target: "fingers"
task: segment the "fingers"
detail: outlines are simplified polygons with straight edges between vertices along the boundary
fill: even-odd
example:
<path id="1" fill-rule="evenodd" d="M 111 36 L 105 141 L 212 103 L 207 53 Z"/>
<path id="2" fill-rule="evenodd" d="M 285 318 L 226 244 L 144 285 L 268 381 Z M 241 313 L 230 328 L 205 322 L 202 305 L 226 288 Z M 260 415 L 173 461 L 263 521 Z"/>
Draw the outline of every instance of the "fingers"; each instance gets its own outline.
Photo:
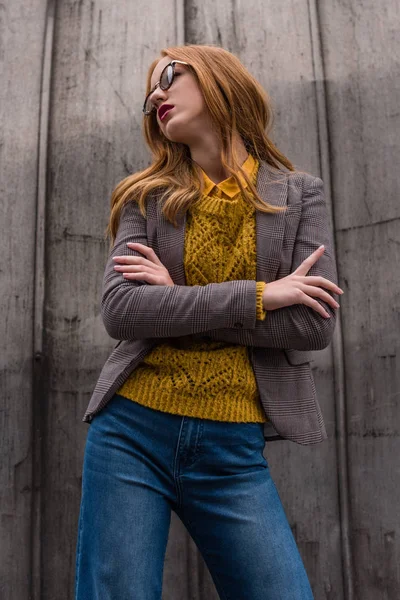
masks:
<path id="1" fill-rule="evenodd" d="M 319 287 L 312 286 L 310 285 L 300 284 L 300 290 L 306 294 L 310 296 L 317 297 L 324 301 L 328 304 L 334 308 L 339 308 L 340 305 L 336 302 L 334 298 L 327 292 Z"/>
<path id="2" fill-rule="evenodd" d="M 171 286 L 175 285 L 167 270 L 158 258 L 153 249 L 140 243 L 127 243 L 128 247 L 146 256 L 134 256 L 130 255 L 116 256 L 112 257 L 113 262 L 118 264 L 114 264 L 114 270 L 121 273 L 126 280 L 137 280 L 144 281 L 150 284 L 157 285 L 166 285 Z"/>
<path id="3" fill-rule="evenodd" d="M 141 253 L 144 254 L 147 259 L 154 263 L 158 265 L 162 265 L 161 261 L 159 259 L 152 248 L 143 244 L 139 243 L 132 243 L 130 242 L 126 244 L 130 248 L 136 250 Z"/>
<path id="4" fill-rule="evenodd" d="M 339 295 L 344 293 L 342 289 L 333 282 L 321 276 L 306 276 L 303 281 L 306 285 L 315 285 L 323 287 Z"/>
<path id="5" fill-rule="evenodd" d="M 150 283 L 158 283 L 160 280 L 160 285 L 164 284 L 164 281 L 166 277 L 165 271 L 161 269 L 157 266 L 153 264 L 149 267 L 142 264 L 138 265 L 118 265 L 114 266 L 114 270 L 121 273 L 125 279 L 137 279 L 146 281 Z"/>
<path id="6" fill-rule="evenodd" d="M 148 259 L 143 257 L 134 256 L 128 255 L 123 256 L 119 256 L 113 257 L 113 261 L 122 265 L 145 265 L 150 266 L 153 268 L 158 268 L 163 265 L 156 264 Z"/>
<path id="7" fill-rule="evenodd" d="M 139 243 L 127 243 L 127 246 L 131 249 L 141 253 L 141 254 L 145 255 L 146 259 L 142 256 L 135 256 L 129 255 L 115 256 L 111 259 L 115 262 L 123 263 L 128 264 L 144 264 L 151 263 L 152 266 L 156 265 L 163 268 L 163 265 L 155 253 L 153 249 L 149 247 Z"/>
<path id="8" fill-rule="evenodd" d="M 139 280 L 154 285 L 166 285 L 171 286 L 175 284 L 165 269 L 151 263 L 149 267 L 143 264 L 127 265 L 129 264 L 117 265 L 114 266 L 114 270 L 121 273 L 125 280 Z M 138 258 L 136 257 L 128 257 L 131 258 Z"/>
<path id="9" fill-rule="evenodd" d="M 306 294 L 304 294 L 301 303 L 310 307 L 320 314 L 324 317 L 326 318 L 330 318 L 330 314 L 319 304 L 319 302 Z"/>
<path id="10" fill-rule="evenodd" d="M 146 272 L 139 272 L 137 273 L 127 272 L 123 274 L 124 278 L 128 280 L 137 280 L 144 281 L 150 284 L 155 285 L 166 285 L 163 277 L 159 276 L 154 273 Z"/>
<path id="11" fill-rule="evenodd" d="M 125 279 L 146 281 L 146 282 L 155 284 L 163 279 L 161 273 L 157 273 L 154 264 L 153 268 L 147 267 L 143 265 L 122 265 L 120 266 L 115 266 L 114 269 L 120 272 Z"/>
<path id="12" fill-rule="evenodd" d="M 321 257 L 325 250 L 325 246 L 322 245 L 304 260 L 299 266 L 293 273 L 299 275 L 306 275 L 310 269 L 317 261 Z"/>
<path id="13" fill-rule="evenodd" d="M 113 269 L 123 274 L 130 273 L 155 273 L 159 269 L 155 265 L 151 266 L 147 266 L 142 264 L 131 265 L 126 264 L 122 265 L 115 265 Z"/>

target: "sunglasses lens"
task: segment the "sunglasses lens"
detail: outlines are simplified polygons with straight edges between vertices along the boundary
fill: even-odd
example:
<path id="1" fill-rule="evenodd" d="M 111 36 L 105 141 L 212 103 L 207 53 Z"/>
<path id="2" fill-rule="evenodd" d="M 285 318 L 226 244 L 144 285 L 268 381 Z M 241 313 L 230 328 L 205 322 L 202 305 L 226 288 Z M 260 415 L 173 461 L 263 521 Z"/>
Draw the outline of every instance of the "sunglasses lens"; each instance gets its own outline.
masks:
<path id="1" fill-rule="evenodd" d="M 151 97 L 148 97 L 146 100 L 145 104 L 144 109 L 145 114 L 150 114 L 154 106 L 151 100 Z"/>
<path id="2" fill-rule="evenodd" d="M 162 90 L 167 90 L 171 85 L 173 81 L 174 77 L 174 68 L 171 64 L 166 66 L 162 72 L 159 85 Z M 150 114 L 155 107 L 152 101 L 152 95 L 151 93 L 147 99 L 146 98 L 145 104 L 143 109 L 145 114 Z"/>
<path id="3" fill-rule="evenodd" d="M 160 85 L 161 89 L 165 90 L 169 88 L 172 83 L 174 75 L 174 70 L 172 66 L 173 65 L 169 65 L 163 70 L 160 81 Z"/>

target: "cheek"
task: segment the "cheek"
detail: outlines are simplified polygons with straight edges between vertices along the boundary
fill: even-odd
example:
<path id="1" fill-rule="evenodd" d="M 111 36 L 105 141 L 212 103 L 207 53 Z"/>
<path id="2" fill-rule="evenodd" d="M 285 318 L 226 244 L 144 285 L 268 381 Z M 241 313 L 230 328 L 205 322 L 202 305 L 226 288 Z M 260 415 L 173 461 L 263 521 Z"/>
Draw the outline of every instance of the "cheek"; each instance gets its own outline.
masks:
<path id="1" fill-rule="evenodd" d="M 201 114 L 206 113 L 206 107 L 204 99 L 202 93 L 198 87 L 195 83 L 191 83 L 188 87 L 186 91 L 186 96 L 188 109 L 192 114 L 196 114 L 200 115 Z"/>
<path id="2" fill-rule="evenodd" d="M 204 99 L 201 95 L 199 95 L 195 104 L 196 107 L 199 115 L 206 115 L 208 112 Z"/>
<path id="3" fill-rule="evenodd" d="M 209 124 L 208 111 L 202 94 L 196 85 L 190 85 L 183 91 L 179 102 L 177 102 L 178 108 L 178 112 L 163 128 L 163 133 L 170 141 L 186 143 L 192 134 L 198 134 L 199 130 L 203 131 L 208 128 Z"/>

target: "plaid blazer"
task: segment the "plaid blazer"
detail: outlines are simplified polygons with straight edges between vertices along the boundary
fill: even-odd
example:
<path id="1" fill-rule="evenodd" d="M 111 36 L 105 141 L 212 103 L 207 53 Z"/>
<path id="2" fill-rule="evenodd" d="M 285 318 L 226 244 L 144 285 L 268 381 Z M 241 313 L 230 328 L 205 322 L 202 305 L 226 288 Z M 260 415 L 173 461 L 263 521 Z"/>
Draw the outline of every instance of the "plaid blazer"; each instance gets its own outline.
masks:
<path id="1" fill-rule="evenodd" d="M 207 339 L 248 346 L 261 401 L 269 420 L 264 425 L 265 440 L 288 439 L 304 445 L 320 442 L 327 437 L 310 366 L 311 351 L 323 349 L 330 343 L 336 322 L 336 311 L 321 300 L 317 299 L 331 315 L 330 319 L 325 318 L 309 307 L 299 304 L 268 312 L 265 320 L 256 320 L 256 280 L 236 280 L 197 286 L 185 286 L 183 257 L 186 214 L 178 218 L 178 229 L 163 217 L 160 203 L 155 196 L 149 196 L 144 218 L 136 202 L 129 202 L 122 210 L 116 238 L 105 268 L 101 305 L 101 313 L 106 330 L 111 337 L 119 340 L 102 369 L 83 419 L 88 424 L 106 404 L 148 352 L 162 339 L 186 336 L 188 340 Z M 284 173 L 261 161 L 257 179 L 257 191 L 263 199 L 274 205 L 287 207 L 285 212 L 270 215 L 256 210 L 257 281 L 269 282 L 289 275 L 308 256 L 321 245 L 325 244 L 325 252 L 307 274 L 325 277 L 337 284 L 337 274 L 331 234 L 324 196 L 322 180 L 306 173 Z M 126 242 L 138 242 L 152 247 L 176 285 L 160 286 L 138 281 L 126 281 L 121 273 L 114 270 L 113 255 L 142 255 L 126 246 Z"/>

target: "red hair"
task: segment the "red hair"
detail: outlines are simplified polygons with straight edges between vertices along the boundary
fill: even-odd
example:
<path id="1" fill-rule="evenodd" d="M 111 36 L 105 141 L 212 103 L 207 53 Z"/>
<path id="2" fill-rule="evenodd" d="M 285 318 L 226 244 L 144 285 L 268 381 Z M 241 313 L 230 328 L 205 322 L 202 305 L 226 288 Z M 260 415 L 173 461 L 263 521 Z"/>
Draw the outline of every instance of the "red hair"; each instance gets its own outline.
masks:
<path id="1" fill-rule="evenodd" d="M 200 45 L 189 45 L 167 48 L 161 51 L 161 56 L 187 62 L 201 89 L 214 126 L 221 141 L 221 160 L 224 167 L 236 180 L 246 200 L 259 211 L 275 213 L 285 209 L 268 204 L 262 200 L 238 161 L 233 140 L 234 134 L 239 134 L 248 152 L 260 161 L 264 161 L 276 169 L 295 170 L 291 162 L 280 152 L 267 135 L 272 125 L 272 111 L 270 99 L 264 89 L 233 54 L 219 47 Z M 128 176 L 118 184 L 112 194 L 110 221 L 106 233 L 111 235 L 112 244 L 118 228 L 120 211 L 127 201 L 137 201 L 144 217 L 146 198 L 150 192 L 161 190 L 160 200 L 163 204 L 163 212 L 166 218 L 176 225 L 177 212 L 184 211 L 201 196 L 201 183 L 198 171 L 191 159 L 188 146 L 168 140 L 159 129 L 155 113 L 144 118 L 144 137 L 152 153 L 152 163 L 147 169 Z M 150 91 L 152 72 L 161 58 L 157 58 L 150 66 L 147 78 L 146 94 Z M 247 182 L 248 188 L 243 188 L 238 176 L 239 172 Z"/>

